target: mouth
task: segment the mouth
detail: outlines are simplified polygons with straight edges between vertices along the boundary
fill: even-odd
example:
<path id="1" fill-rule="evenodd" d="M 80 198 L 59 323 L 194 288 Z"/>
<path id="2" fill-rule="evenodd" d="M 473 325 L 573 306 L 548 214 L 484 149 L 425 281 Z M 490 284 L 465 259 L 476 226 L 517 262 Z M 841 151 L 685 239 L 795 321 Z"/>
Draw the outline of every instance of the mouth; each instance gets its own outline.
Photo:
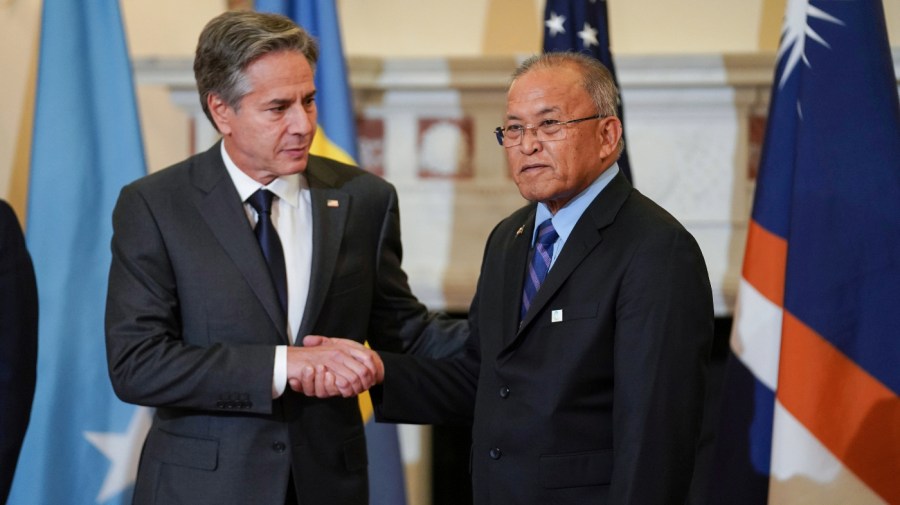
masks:
<path id="1" fill-rule="evenodd" d="M 535 172 L 543 169 L 550 168 L 545 164 L 528 164 L 521 167 L 518 171 L 519 175 Z"/>
<path id="2" fill-rule="evenodd" d="M 281 149 L 281 152 L 291 157 L 298 157 L 302 156 L 308 152 L 308 147 L 302 146 L 295 146 L 291 147 L 286 147 Z"/>

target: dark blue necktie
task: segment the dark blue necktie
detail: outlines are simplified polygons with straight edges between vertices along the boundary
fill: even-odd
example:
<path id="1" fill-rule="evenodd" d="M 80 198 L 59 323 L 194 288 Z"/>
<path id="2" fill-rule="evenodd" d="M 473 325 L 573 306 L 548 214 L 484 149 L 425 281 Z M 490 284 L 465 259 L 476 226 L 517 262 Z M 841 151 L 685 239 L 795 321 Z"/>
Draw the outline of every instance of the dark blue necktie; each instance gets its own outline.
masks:
<path id="1" fill-rule="evenodd" d="M 536 243 L 531 263 L 530 263 L 524 285 L 520 316 L 520 320 L 523 320 L 530 306 L 533 299 L 544 280 L 549 270 L 553 254 L 553 246 L 558 238 L 558 234 L 554 228 L 550 219 L 548 219 L 540 224 L 537 231 Z"/>
<path id="2" fill-rule="evenodd" d="M 264 256 L 268 264 L 269 270 L 277 292 L 284 314 L 287 314 L 287 288 L 285 260 L 282 246 L 278 235 L 271 218 L 272 203 L 275 196 L 272 192 L 263 188 L 258 190 L 249 197 L 247 201 L 257 213 L 258 219 L 254 230 Z"/>

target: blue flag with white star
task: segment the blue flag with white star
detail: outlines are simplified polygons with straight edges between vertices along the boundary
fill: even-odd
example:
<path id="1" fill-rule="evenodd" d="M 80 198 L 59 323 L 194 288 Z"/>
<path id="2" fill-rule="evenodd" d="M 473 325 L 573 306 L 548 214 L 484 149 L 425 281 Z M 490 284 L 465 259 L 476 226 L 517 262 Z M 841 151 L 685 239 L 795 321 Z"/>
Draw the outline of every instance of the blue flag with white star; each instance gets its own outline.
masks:
<path id="1" fill-rule="evenodd" d="M 900 296 L 900 100 L 881 0 L 789 0 L 772 88 L 771 101 L 735 314 L 714 469 L 710 477 L 709 503 L 719 505 L 900 503 L 900 311 L 896 310 Z"/>
<path id="2" fill-rule="evenodd" d="M 317 91 L 316 97 L 319 127 L 310 153 L 336 159 L 345 163 L 356 164 L 356 134 L 351 97 L 348 84 L 335 3 L 331 0 L 255 0 L 256 10 L 281 14 L 289 17 L 319 40 L 320 54 L 314 77 Z M 369 461 L 368 466 L 370 505 L 406 505 L 405 481 L 397 425 L 375 423 L 368 392 L 360 396 L 361 414 L 364 420 Z"/>
<path id="3" fill-rule="evenodd" d="M 32 144 L 26 240 L 34 262 L 39 294 L 39 350 L 37 384 L 30 425 L 23 446 L 9 501 L 13 505 L 123 504 L 131 502 L 131 491 L 143 436 L 150 422 L 147 411 L 123 403 L 115 397 L 108 375 L 104 341 L 104 314 L 110 251 L 112 209 L 121 187 L 145 174 L 143 150 L 132 84 L 131 70 L 117 1 L 44 0 Z"/>
<path id="4" fill-rule="evenodd" d="M 605 0 L 547 0 L 545 8 L 543 48 L 543 52 L 562 51 L 575 51 L 589 54 L 602 62 L 610 71 L 618 88 L 618 83 L 610 47 L 607 4 Z M 626 142 L 626 146 L 618 161 L 619 168 L 629 180 L 633 182 Z M 621 98 L 618 105 L 619 116 L 624 126 L 624 119 Z"/>

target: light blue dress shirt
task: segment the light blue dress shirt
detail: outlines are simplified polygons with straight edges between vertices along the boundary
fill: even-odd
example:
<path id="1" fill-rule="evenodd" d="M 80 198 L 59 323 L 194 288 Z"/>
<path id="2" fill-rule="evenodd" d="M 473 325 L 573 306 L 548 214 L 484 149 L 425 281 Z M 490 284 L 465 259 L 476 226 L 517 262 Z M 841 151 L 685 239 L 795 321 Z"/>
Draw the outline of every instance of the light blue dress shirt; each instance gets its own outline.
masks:
<path id="1" fill-rule="evenodd" d="M 553 247 L 553 251 L 550 268 L 552 267 L 558 257 L 574 227 L 588 206 L 600 193 L 618 173 L 619 169 L 617 164 L 614 164 L 599 176 L 586 188 L 553 215 L 543 202 L 537 204 L 536 217 L 531 242 L 532 247 L 534 246 L 538 226 L 550 217 L 554 228 L 559 236 Z"/>

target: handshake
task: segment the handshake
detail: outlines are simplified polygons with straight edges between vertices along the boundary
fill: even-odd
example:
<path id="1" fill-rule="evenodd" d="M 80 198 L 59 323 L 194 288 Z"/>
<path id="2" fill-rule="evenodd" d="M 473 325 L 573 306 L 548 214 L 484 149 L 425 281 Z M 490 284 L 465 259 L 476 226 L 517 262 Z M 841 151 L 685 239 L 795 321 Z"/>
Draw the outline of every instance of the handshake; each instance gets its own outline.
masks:
<path id="1" fill-rule="evenodd" d="M 295 346 L 288 347 L 287 371 L 288 384 L 293 390 L 311 397 L 326 398 L 337 396 L 350 397 L 358 395 L 384 380 L 384 364 L 376 352 L 353 340 L 310 335 L 303 339 L 303 347 Z"/>

